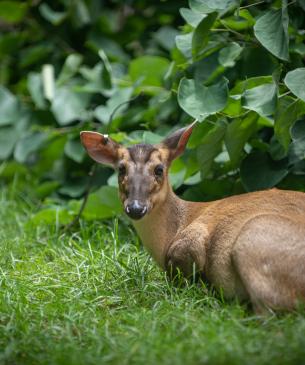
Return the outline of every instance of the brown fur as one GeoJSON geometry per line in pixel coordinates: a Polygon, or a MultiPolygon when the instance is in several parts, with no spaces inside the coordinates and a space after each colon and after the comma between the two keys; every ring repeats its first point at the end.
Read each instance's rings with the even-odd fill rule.
{"type": "MultiPolygon", "coordinates": [[[[148,213],[141,219],[133,223],[144,245],[162,269],[172,272],[178,269],[188,276],[193,273],[194,266],[211,283],[222,290],[227,298],[237,297],[242,300],[250,299],[256,311],[261,312],[271,309],[295,309],[299,301],[305,301],[305,194],[300,192],[284,191],[275,189],[245,194],[207,203],[197,203],[181,200],[174,194],[169,184],[167,173],[171,160],[182,153],[192,130],[193,125],[175,133],[158,146],[140,145],[127,149],[121,146],[112,151],[118,154],[116,163],[125,164],[128,170],[125,177],[119,180],[120,193],[123,204],[133,199],[142,200],[148,207],[148,213]],[[164,175],[161,180],[154,175],[154,167],[162,163],[165,167],[164,175]]],[[[88,144],[82,136],[82,141],[91,156],[92,134],[88,144]]],[[[107,160],[111,159],[107,150],[107,160]]]]}

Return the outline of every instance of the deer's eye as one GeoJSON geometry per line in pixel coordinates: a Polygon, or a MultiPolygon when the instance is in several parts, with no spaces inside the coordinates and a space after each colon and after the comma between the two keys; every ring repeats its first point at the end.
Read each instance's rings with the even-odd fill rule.
{"type": "Polygon", "coordinates": [[[164,172],[164,169],[163,165],[157,165],[154,170],[154,173],[156,177],[160,178],[162,177],[164,172]]]}
{"type": "Polygon", "coordinates": [[[122,164],[123,165],[120,165],[118,169],[118,173],[119,177],[124,177],[126,174],[126,166],[122,164]]]}

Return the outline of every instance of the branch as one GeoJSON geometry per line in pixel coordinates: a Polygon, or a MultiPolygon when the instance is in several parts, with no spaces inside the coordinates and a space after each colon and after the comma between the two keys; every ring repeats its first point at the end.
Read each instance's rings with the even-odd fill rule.
{"type": "Polygon", "coordinates": [[[91,190],[94,177],[96,172],[97,165],[98,164],[94,163],[88,175],[89,175],[89,177],[86,188],[84,198],[78,213],[74,219],[68,224],[64,227],[64,231],[66,231],[73,227],[79,220],[85,208],[91,190]]]}

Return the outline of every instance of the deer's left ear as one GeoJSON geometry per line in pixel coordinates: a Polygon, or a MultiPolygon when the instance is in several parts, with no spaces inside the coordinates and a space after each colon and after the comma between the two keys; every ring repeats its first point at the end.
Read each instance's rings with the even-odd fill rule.
{"type": "Polygon", "coordinates": [[[188,141],[195,126],[197,122],[197,120],[190,125],[186,127],[180,129],[173,133],[163,140],[161,144],[169,150],[169,157],[170,161],[174,160],[176,158],[181,155],[184,151],[188,141]]]}
{"type": "Polygon", "coordinates": [[[84,131],[80,133],[81,141],[88,153],[91,158],[100,163],[109,165],[115,168],[118,158],[118,152],[120,145],[111,139],[106,135],[101,134],[96,132],[88,131],[84,131]]]}

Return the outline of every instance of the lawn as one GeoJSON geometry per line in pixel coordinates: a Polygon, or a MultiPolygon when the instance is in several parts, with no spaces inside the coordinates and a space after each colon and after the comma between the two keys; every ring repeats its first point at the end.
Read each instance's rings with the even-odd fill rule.
{"type": "Polygon", "coordinates": [[[50,226],[29,224],[29,218],[36,207],[25,199],[10,197],[7,191],[3,190],[0,196],[0,224],[1,252],[0,281],[1,285],[0,316],[0,364],[7,364],[166,364],[300,364],[305,363],[305,322],[304,313],[296,313],[259,319],[248,308],[235,303],[226,303],[221,298],[206,290],[203,284],[186,284],[176,288],[170,283],[145,252],[131,228],[122,221],[98,222],[83,222],[71,232],[63,232],[57,224],[50,226]]]}

